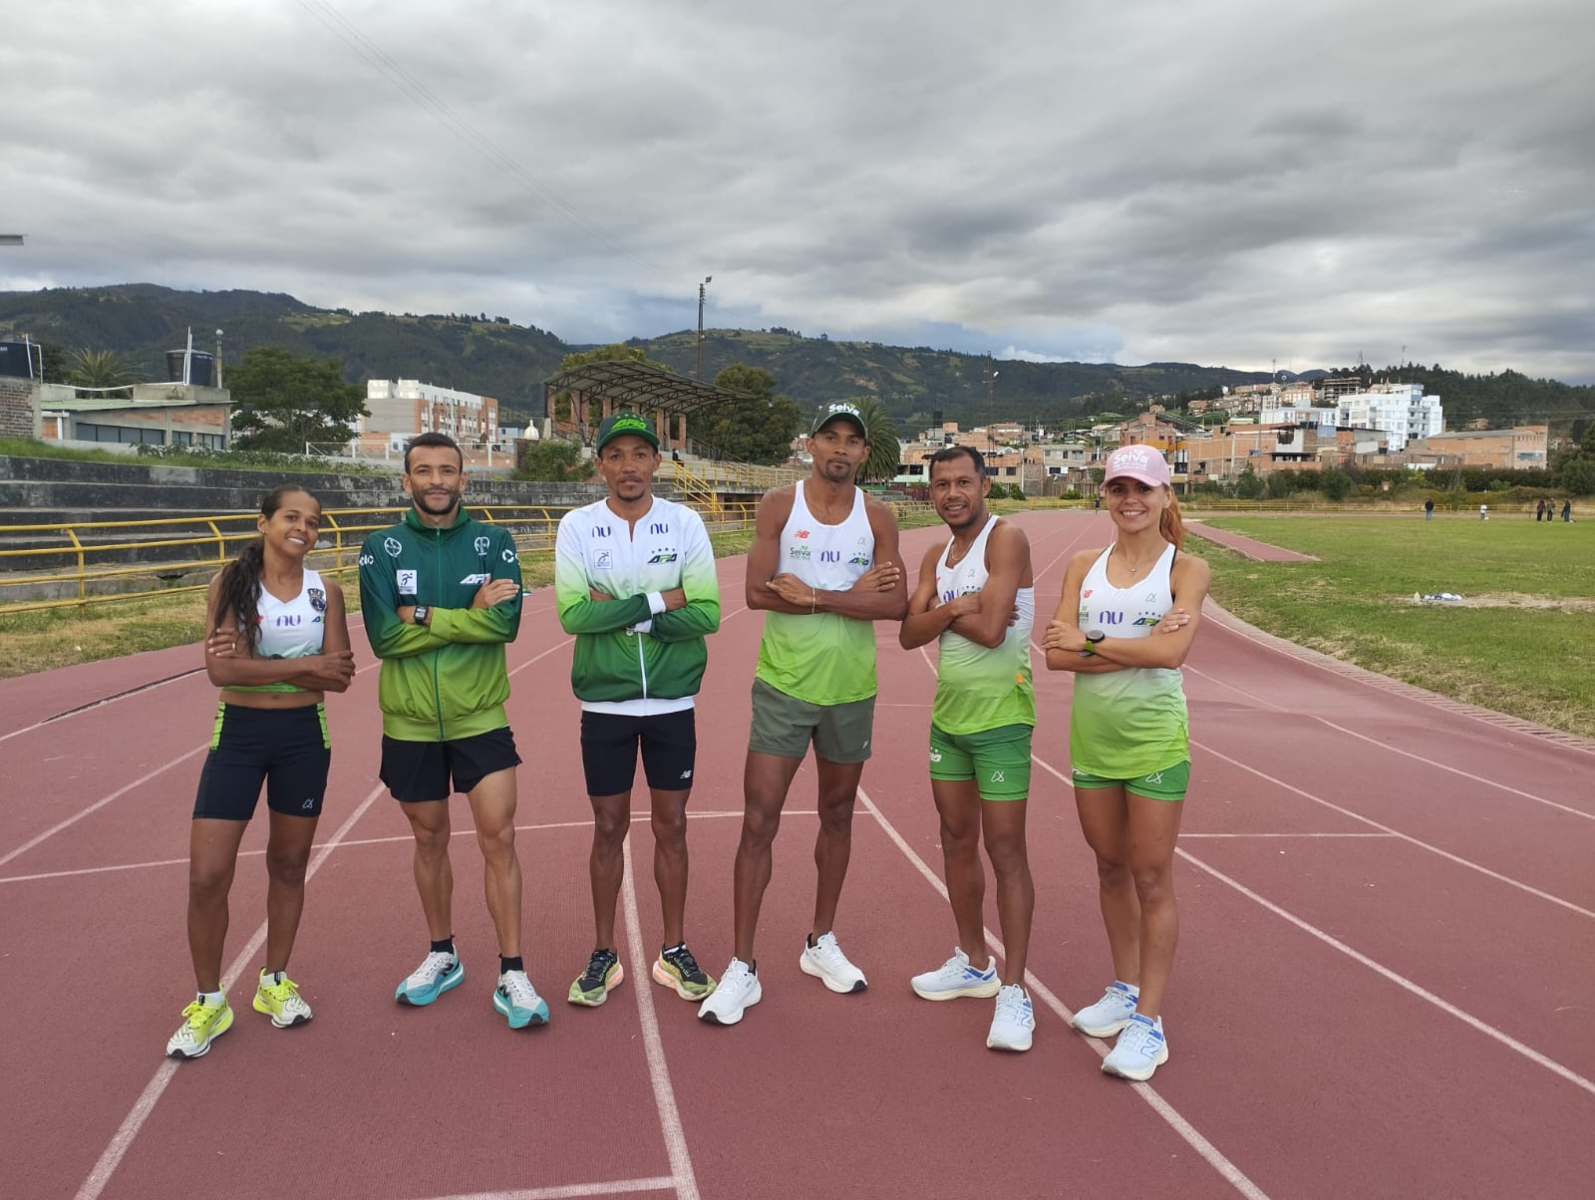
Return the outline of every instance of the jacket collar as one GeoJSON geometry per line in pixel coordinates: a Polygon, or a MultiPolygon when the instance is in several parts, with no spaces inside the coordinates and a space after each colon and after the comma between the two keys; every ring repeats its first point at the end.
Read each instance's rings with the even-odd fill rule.
{"type": "Polygon", "coordinates": [[[403,524],[422,533],[431,533],[436,532],[445,537],[450,536],[472,521],[462,503],[452,524],[444,527],[435,527],[427,525],[421,521],[412,502],[404,515],[403,524]]]}

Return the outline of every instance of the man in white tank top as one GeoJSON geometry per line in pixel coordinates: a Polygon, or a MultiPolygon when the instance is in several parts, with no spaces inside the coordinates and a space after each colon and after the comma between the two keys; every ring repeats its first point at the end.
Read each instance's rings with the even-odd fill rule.
{"type": "Polygon", "coordinates": [[[1032,730],[1037,716],[1028,647],[1034,618],[1034,582],[1028,540],[1017,526],[987,512],[989,481],[981,454],[962,445],[937,452],[929,459],[930,499],[953,536],[927,550],[899,637],[905,650],[939,640],[938,681],[930,728],[930,785],[939,817],[946,880],[959,940],[952,957],[939,969],[915,976],[910,983],[921,998],[996,997],[995,1013],[987,1036],[987,1048],[1025,1052],[1032,1044],[1034,1014],[1023,984],[1034,899],[1025,835],[1032,730]],[[983,910],[986,875],[979,856],[982,836],[997,879],[997,903],[1006,956],[1001,974],[986,947],[983,910]]]}
{"type": "Polygon", "coordinates": [[[873,621],[900,620],[907,605],[895,517],[884,504],[861,493],[854,481],[869,452],[862,415],[852,404],[833,404],[819,415],[807,444],[814,465],[809,479],[767,493],[760,505],[746,576],[746,606],[767,612],[753,692],[749,748],[745,769],[745,820],[735,866],[735,951],[715,991],[701,1005],[698,1016],[711,1024],[734,1025],[763,994],[752,946],[762,898],[771,876],[773,841],[790,782],[813,744],[818,778],[817,888],[814,920],[798,965],[837,993],[864,991],[866,978],[841,952],[832,928],[850,854],[851,817],[864,761],[868,758],[876,687],[873,621]]]}

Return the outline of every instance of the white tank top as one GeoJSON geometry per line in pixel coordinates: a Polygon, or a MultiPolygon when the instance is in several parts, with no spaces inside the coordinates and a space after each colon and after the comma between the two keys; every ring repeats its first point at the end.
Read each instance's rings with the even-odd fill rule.
{"type": "Polygon", "coordinates": [[[838,525],[821,524],[806,506],[804,482],[795,483],[792,511],[781,533],[781,547],[777,573],[789,572],[817,590],[848,591],[873,565],[874,538],[867,514],[864,492],[855,487],[853,507],[847,518],[838,525]]]}
{"type": "Polygon", "coordinates": [[[260,637],[256,652],[259,657],[283,659],[313,656],[322,652],[327,596],[319,573],[308,568],[303,571],[303,585],[299,595],[286,602],[279,600],[261,584],[257,601],[260,637]]]}
{"type": "MultiPolygon", "coordinates": [[[[938,684],[932,714],[933,723],[945,733],[959,735],[981,732],[1011,725],[1035,725],[1036,718],[1029,649],[1034,620],[1034,587],[1019,587],[1014,598],[1019,620],[1007,627],[1003,643],[995,648],[986,648],[949,629],[939,635],[938,684]]],[[[954,542],[950,539],[935,569],[940,602],[947,603],[962,595],[981,591],[990,576],[986,563],[987,543],[998,519],[993,513],[963,559],[953,568],[946,564],[954,542]]]]}
{"type": "Polygon", "coordinates": [[[1106,565],[1115,546],[1109,546],[1094,562],[1082,584],[1078,626],[1083,631],[1099,629],[1111,637],[1130,638],[1147,636],[1173,605],[1170,574],[1176,548],[1169,543],[1145,580],[1122,589],[1109,584],[1106,565]]]}

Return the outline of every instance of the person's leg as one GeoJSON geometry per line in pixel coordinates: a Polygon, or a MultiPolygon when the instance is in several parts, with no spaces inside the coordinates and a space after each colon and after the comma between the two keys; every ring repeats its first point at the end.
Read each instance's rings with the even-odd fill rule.
{"type": "Polygon", "coordinates": [[[654,838],[654,876],[661,902],[663,925],[663,946],[672,947],[685,941],[684,920],[689,868],[686,809],[691,790],[671,791],[650,788],[651,808],[651,826],[654,838]]]}
{"type": "Polygon", "coordinates": [[[850,860],[852,817],[864,763],[833,763],[817,754],[819,828],[816,839],[814,855],[818,877],[811,939],[816,940],[833,929],[841,892],[850,860]]]}
{"type": "Polygon", "coordinates": [[[945,879],[958,937],[958,944],[977,970],[984,970],[990,957],[984,934],[983,908],[985,887],[985,870],[979,856],[981,829],[981,803],[974,779],[952,781],[932,779],[931,788],[939,817],[945,879]]]}
{"type": "Polygon", "coordinates": [[[191,835],[187,932],[197,987],[200,992],[214,993],[221,990],[220,975],[225,938],[229,922],[228,896],[233,879],[238,848],[247,827],[247,820],[196,818],[191,822],[191,835]]]}
{"type": "Polygon", "coordinates": [[[734,867],[734,956],[751,966],[754,962],[753,947],[762,899],[772,874],[772,848],[790,783],[803,760],[750,750],[747,755],[744,774],[744,822],[734,867]]]}
{"type": "Polygon", "coordinates": [[[1141,960],[1139,943],[1141,923],[1140,906],[1130,868],[1130,840],[1126,797],[1122,784],[1098,788],[1075,788],[1077,810],[1083,834],[1096,859],[1099,882],[1099,900],[1116,978],[1134,986],[1139,983],[1141,960]]]}
{"type": "Polygon", "coordinates": [[[1178,917],[1173,878],[1174,852],[1184,806],[1183,802],[1150,798],[1127,792],[1129,867],[1140,912],[1139,929],[1139,1002],[1137,1011],[1152,1018],[1158,1017],[1172,967],[1178,936],[1178,917]]]}
{"type": "Polygon", "coordinates": [[[1027,800],[980,800],[980,812],[985,848],[995,875],[999,921],[1006,952],[1002,980],[1004,985],[1023,985],[1034,906],[1034,886],[1028,862],[1026,835],[1027,800]]]}
{"type": "Polygon", "coordinates": [[[303,909],[305,876],[318,822],[318,817],[304,817],[271,810],[266,862],[268,877],[267,910],[267,931],[265,971],[286,972],[303,909]]]}
{"type": "Polygon", "coordinates": [[[413,872],[430,938],[435,943],[452,937],[452,870],[448,852],[451,833],[448,800],[403,803],[401,806],[411,826],[414,839],[413,872]]]}
{"type": "Polygon", "coordinates": [[[594,815],[593,838],[589,861],[589,870],[595,926],[594,947],[614,949],[616,945],[614,928],[618,897],[623,877],[623,844],[629,830],[631,798],[630,791],[609,796],[588,796],[594,815]]]}
{"type": "Polygon", "coordinates": [[[515,845],[514,819],[517,801],[516,768],[510,767],[487,774],[467,792],[475,823],[478,844],[483,856],[486,902],[495,927],[501,957],[518,958],[521,952],[521,872],[515,845]]]}

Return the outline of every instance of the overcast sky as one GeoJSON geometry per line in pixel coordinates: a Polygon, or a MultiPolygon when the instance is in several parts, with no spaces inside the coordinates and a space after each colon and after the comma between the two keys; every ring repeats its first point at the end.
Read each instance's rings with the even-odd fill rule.
{"type": "Polygon", "coordinates": [[[694,326],[698,281],[712,274],[706,322],[1027,357],[1293,368],[1409,360],[1595,382],[1595,4],[1590,1],[1056,0],[1040,3],[448,0],[207,0],[187,4],[54,0],[8,7],[0,47],[0,233],[26,233],[25,248],[0,248],[0,290],[145,281],[181,288],[282,290],[316,305],[395,311],[487,311],[579,341],[604,341],[694,326]]]}

